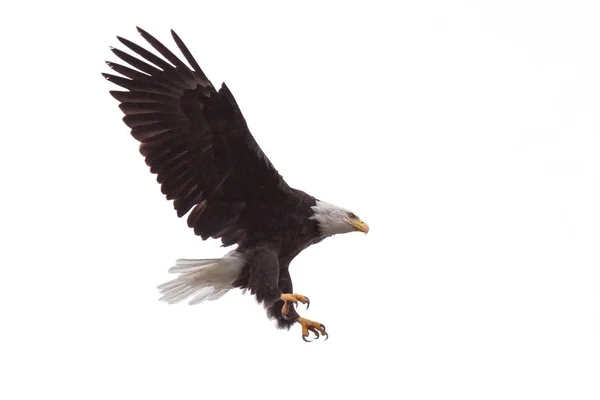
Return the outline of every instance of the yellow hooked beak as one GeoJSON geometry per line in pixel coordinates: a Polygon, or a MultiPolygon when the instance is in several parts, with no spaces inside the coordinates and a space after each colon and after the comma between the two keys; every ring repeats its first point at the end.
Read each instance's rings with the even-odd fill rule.
{"type": "Polygon", "coordinates": [[[369,232],[369,228],[368,224],[358,219],[352,221],[352,225],[357,229],[355,230],[362,232],[366,234],[369,232]]]}

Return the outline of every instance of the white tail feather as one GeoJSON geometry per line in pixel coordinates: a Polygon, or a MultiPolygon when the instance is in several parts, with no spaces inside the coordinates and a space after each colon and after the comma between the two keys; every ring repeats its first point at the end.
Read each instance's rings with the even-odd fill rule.
{"type": "Polygon", "coordinates": [[[240,254],[233,250],[221,259],[183,259],[177,260],[176,265],[168,270],[171,273],[179,273],[180,275],[175,279],[157,286],[162,295],[161,300],[173,304],[181,301],[187,298],[194,296],[189,303],[191,305],[197,304],[205,300],[215,300],[219,298],[229,291],[232,287],[232,283],[237,279],[243,268],[244,261],[240,254]]]}
{"type": "Polygon", "coordinates": [[[215,263],[221,260],[219,259],[180,259],[176,261],[176,265],[170,268],[168,272],[171,273],[182,273],[193,272],[197,271],[200,267],[215,263]]]}

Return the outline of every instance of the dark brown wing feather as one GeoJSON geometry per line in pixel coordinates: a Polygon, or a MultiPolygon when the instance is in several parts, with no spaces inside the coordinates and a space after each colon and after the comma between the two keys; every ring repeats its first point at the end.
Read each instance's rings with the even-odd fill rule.
{"type": "Polygon", "coordinates": [[[174,204],[178,216],[182,217],[193,208],[188,218],[188,225],[204,239],[210,237],[222,239],[224,245],[236,244],[251,228],[247,214],[264,202],[282,201],[289,194],[290,189],[262,151],[252,136],[244,118],[233,96],[224,83],[217,92],[180,38],[171,30],[172,35],[179,49],[193,70],[150,34],[138,28],[141,35],[164,59],[128,40],[118,37],[119,41],[141,58],[113,48],[113,53],[131,67],[107,61],[110,68],[124,77],[104,73],[104,78],[128,90],[110,92],[120,103],[119,107],[125,115],[123,120],[131,129],[132,137],[141,142],[140,151],[152,173],[156,173],[162,191],[174,204]]]}

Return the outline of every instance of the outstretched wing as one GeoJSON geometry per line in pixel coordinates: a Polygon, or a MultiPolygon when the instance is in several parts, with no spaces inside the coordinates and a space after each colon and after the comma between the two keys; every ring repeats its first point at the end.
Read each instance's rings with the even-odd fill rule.
{"type": "Polygon", "coordinates": [[[110,91],[111,95],[118,100],[125,115],[123,120],[131,129],[132,136],[140,142],[140,150],[152,172],[156,174],[163,194],[173,202],[179,218],[194,208],[188,218],[188,225],[204,239],[210,237],[222,239],[224,246],[238,242],[249,228],[239,216],[266,199],[283,199],[290,189],[255,141],[233,96],[224,83],[218,92],[205,75],[188,49],[175,32],[171,31],[174,41],[192,69],[150,34],[138,28],[140,34],[164,59],[126,39],[118,37],[119,41],[139,57],[114,48],[114,54],[133,68],[107,61],[107,65],[122,76],[103,74],[106,79],[128,90],[126,91],[110,91]]]}

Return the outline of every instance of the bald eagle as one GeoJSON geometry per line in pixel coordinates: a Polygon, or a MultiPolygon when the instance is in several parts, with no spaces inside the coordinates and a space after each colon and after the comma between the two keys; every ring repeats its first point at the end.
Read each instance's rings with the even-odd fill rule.
{"type": "Polygon", "coordinates": [[[117,37],[119,41],[137,56],[115,48],[110,48],[116,56],[133,68],[113,62],[107,62],[109,67],[122,76],[104,73],[104,78],[127,91],[110,91],[124,114],[123,121],[131,130],[132,136],[141,143],[139,149],[168,200],[172,200],[178,217],[188,214],[187,223],[202,240],[212,238],[221,240],[223,247],[238,245],[221,259],[179,259],[169,272],[178,274],[177,278],[160,285],[161,299],[171,304],[190,298],[189,305],[217,299],[234,287],[250,291],[265,307],[269,317],[276,320],[279,328],[289,328],[296,323],[301,326],[303,339],[308,342],[309,332],[328,339],[328,334],[323,324],[300,317],[296,309],[298,302],[310,306],[308,297],[294,293],[289,268],[291,261],[304,249],[332,235],[357,231],[367,233],[370,227],[353,212],[317,199],[300,190],[289,187],[255,141],[232,94],[225,84],[217,91],[178,35],[171,31],[174,40],[189,66],[150,34],[138,28],[139,33],[162,57],[155,54],[124,38],[117,37]]]}

